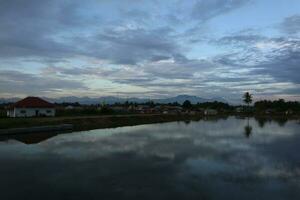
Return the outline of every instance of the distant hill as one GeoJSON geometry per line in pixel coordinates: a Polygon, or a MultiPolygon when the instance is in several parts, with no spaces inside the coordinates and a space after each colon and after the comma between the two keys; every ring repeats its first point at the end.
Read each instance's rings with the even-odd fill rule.
{"type": "Polygon", "coordinates": [[[12,103],[16,102],[20,100],[20,98],[0,98],[0,104],[7,103],[12,103]]]}
{"type": "MultiPolygon", "coordinates": [[[[44,99],[54,103],[61,103],[65,102],[72,103],[77,102],[81,104],[87,105],[94,104],[107,103],[105,104],[123,103],[127,101],[130,102],[141,103],[145,103],[150,101],[150,100],[154,102],[155,103],[164,103],[162,104],[178,102],[180,104],[182,104],[185,100],[189,100],[192,104],[217,101],[227,103],[227,101],[223,98],[217,97],[219,98],[210,98],[212,99],[202,98],[197,96],[185,95],[177,95],[179,96],[168,98],[157,99],[137,98],[120,98],[112,96],[100,97],[96,98],[86,97],[80,97],[72,96],[56,98],[51,98],[43,97],[44,99]]],[[[15,98],[5,99],[1,98],[3,99],[0,99],[0,103],[11,103],[15,102],[19,100],[19,98],[15,98]]]]}
{"type": "Polygon", "coordinates": [[[169,103],[178,102],[179,104],[183,104],[184,101],[188,100],[193,104],[207,102],[211,102],[216,101],[225,102],[223,103],[228,102],[224,99],[222,98],[215,98],[209,99],[203,98],[196,96],[184,95],[180,95],[178,96],[164,99],[160,99],[154,100],[154,102],[161,103],[169,103]]]}

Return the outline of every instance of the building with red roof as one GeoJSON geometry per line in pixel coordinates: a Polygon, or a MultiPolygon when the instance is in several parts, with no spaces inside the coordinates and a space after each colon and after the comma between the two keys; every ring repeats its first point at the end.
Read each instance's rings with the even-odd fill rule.
{"type": "Polygon", "coordinates": [[[55,108],[53,104],[46,101],[38,97],[27,97],[17,102],[11,106],[10,107],[7,112],[7,116],[10,117],[31,117],[46,116],[50,117],[51,116],[55,116],[55,108]]]}

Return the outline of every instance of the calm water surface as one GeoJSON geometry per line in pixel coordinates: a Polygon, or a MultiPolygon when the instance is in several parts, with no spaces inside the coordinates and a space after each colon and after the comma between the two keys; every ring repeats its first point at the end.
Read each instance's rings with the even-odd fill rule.
{"type": "Polygon", "coordinates": [[[80,132],[57,135],[34,135],[10,138],[2,138],[0,144],[0,200],[23,199],[123,199],[244,199],[300,199],[300,125],[298,121],[279,120],[275,121],[238,119],[231,117],[226,119],[205,120],[188,122],[176,122],[80,132]]]}

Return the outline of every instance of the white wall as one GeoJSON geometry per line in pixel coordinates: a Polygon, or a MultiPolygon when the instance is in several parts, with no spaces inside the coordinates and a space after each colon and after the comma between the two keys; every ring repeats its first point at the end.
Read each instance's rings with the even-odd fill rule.
{"type": "Polygon", "coordinates": [[[14,115],[14,110],[7,110],[7,117],[13,117],[14,115]]]}
{"type": "Polygon", "coordinates": [[[204,111],[204,114],[207,115],[214,115],[218,114],[217,110],[209,109],[208,109],[204,111]]]}
{"type": "Polygon", "coordinates": [[[13,110],[14,111],[9,113],[10,115],[10,117],[26,117],[43,116],[55,116],[55,109],[53,108],[16,108],[13,110]]]}

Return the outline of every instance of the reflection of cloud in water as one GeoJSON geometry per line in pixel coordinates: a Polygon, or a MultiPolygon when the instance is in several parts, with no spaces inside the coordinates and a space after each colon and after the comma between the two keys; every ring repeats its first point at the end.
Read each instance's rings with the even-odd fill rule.
{"type": "Polygon", "coordinates": [[[258,176],[260,176],[264,178],[277,178],[290,179],[294,179],[300,181],[299,179],[300,175],[300,168],[292,169],[293,170],[289,169],[288,170],[284,167],[273,169],[275,168],[265,167],[267,168],[262,168],[257,172],[258,176]]]}
{"type": "MultiPolygon", "coordinates": [[[[76,168],[82,173],[89,177],[89,171],[93,170],[98,172],[100,177],[105,177],[109,180],[115,180],[111,174],[124,172],[117,181],[121,181],[124,188],[131,187],[127,180],[129,176],[136,177],[136,181],[140,181],[139,172],[153,173],[151,178],[162,179],[162,183],[157,183],[153,180],[159,187],[166,187],[175,184],[178,191],[181,186],[190,193],[198,191],[201,185],[201,191],[208,191],[214,189],[220,193],[213,195],[229,194],[234,191],[240,195],[248,193],[247,187],[255,188],[255,194],[259,196],[261,191],[270,191],[262,197],[275,197],[280,199],[270,181],[276,180],[278,185],[286,193],[291,192],[284,185],[281,179],[291,184],[299,177],[299,162],[297,165],[297,151],[300,147],[297,143],[293,142],[298,132],[299,125],[292,121],[286,123],[284,127],[280,126],[276,123],[266,123],[262,129],[252,118],[249,123],[253,128],[253,133],[249,139],[245,138],[243,132],[248,121],[241,119],[229,118],[225,120],[192,122],[187,125],[181,122],[135,126],[112,129],[96,130],[63,135],[51,138],[37,145],[29,146],[20,143],[12,142],[0,144],[0,158],[4,160],[15,159],[34,161],[43,163],[54,162],[60,167],[66,167],[72,175],[76,168]],[[67,167],[72,164],[77,165],[74,169],[67,167]],[[296,155],[292,158],[285,155],[296,155]],[[198,190],[190,191],[193,187],[198,190]]],[[[296,183],[295,187],[300,186],[296,183]]],[[[142,176],[150,177],[144,174],[142,176]]]]}
{"type": "Polygon", "coordinates": [[[253,125],[253,137],[245,143],[243,133],[246,122],[230,118],[227,120],[220,120],[217,122],[205,121],[193,122],[187,126],[185,123],[177,123],[177,122],[162,124],[145,125],[112,129],[96,130],[63,135],[52,138],[36,146],[42,150],[70,157],[77,157],[83,159],[100,156],[112,153],[128,151],[132,151],[143,154],[154,153],[159,156],[159,152],[170,155],[189,149],[189,146],[201,146],[201,148],[212,149],[217,152],[222,152],[244,150],[249,151],[256,144],[267,144],[279,139],[292,136],[295,132],[295,124],[292,123],[288,126],[281,128],[276,124],[268,124],[263,128],[259,128],[253,120],[250,120],[250,124],[253,125]],[[88,157],[82,157],[85,153],[88,157]]]}

